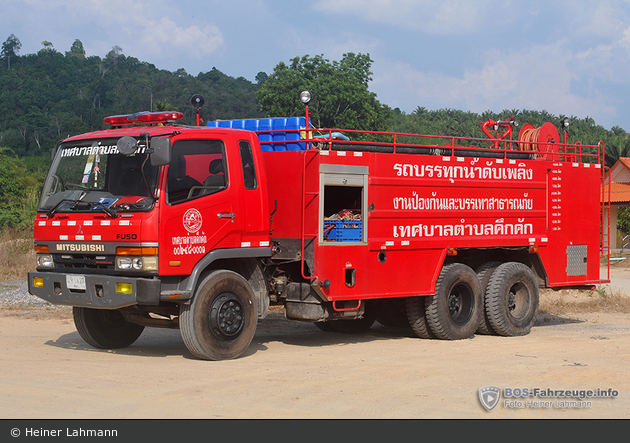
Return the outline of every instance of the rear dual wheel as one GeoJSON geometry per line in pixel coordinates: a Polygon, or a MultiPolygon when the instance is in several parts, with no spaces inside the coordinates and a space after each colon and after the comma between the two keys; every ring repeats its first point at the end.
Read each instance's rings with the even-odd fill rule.
{"type": "Polygon", "coordinates": [[[485,301],[485,309],[487,318],[492,328],[497,334],[505,336],[519,336],[528,334],[534,324],[539,304],[539,290],[534,274],[526,265],[516,262],[508,262],[497,267],[490,278],[486,292],[485,301]]]}
{"type": "Polygon", "coordinates": [[[478,327],[483,307],[483,297],[481,287],[476,274],[470,267],[457,263],[444,266],[441,271],[436,286],[436,293],[431,296],[408,298],[407,303],[407,313],[410,324],[415,333],[422,338],[437,338],[451,340],[464,339],[473,336],[478,327]]]}
{"type": "Polygon", "coordinates": [[[495,271],[501,264],[501,262],[487,262],[476,269],[476,273],[481,286],[484,302],[484,307],[481,315],[477,333],[487,335],[491,335],[495,333],[488,317],[485,307],[486,294],[490,279],[495,271]]]}
{"type": "Polygon", "coordinates": [[[381,299],[376,301],[378,312],[376,319],[379,323],[386,327],[401,328],[408,329],[410,327],[406,308],[407,298],[393,298],[389,299],[381,299]]]}
{"type": "Polygon", "coordinates": [[[421,297],[409,297],[406,301],[406,306],[408,322],[412,330],[418,337],[426,339],[432,339],[437,337],[435,335],[431,330],[426,317],[426,301],[427,297],[423,296],[421,297]]]}

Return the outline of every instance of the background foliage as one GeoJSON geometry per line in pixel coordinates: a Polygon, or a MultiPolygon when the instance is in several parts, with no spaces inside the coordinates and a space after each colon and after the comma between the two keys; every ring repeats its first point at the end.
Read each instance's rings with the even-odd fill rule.
{"type": "Polygon", "coordinates": [[[320,128],[340,128],[377,131],[389,129],[391,110],[376,99],[376,94],[369,91],[368,86],[372,73],[370,69],[372,61],[368,55],[348,53],[339,61],[331,62],[320,55],[313,57],[306,56],[293,58],[288,65],[281,61],[256,94],[261,107],[267,115],[284,116],[304,115],[304,106],[297,98],[301,90],[310,90],[314,96],[308,106],[311,120],[314,126],[320,128]]]}
{"type": "MultiPolygon", "coordinates": [[[[287,63],[280,61],[271,74],[260,72],[253,83],[242,77],[233,78],[214,68],[196,75],[188,74],[183,68],[172,73],[123,54],[122,48],[116,46],[103,57],[85,55],[83,45],[78,38],[66,52],[57,51],[50,41],[42,41],[42,49],[35,54],[20,55],[21,43],[12,33],[2,45],[0,53],[0,222],[0,228],[30,229],[51,152],[57,142],[68,136],[105,128],[102,117],[148,110],[171,110],[184,112],[184,123],[195,124],[195,112],[189,101],[193,94],[202,94],[206,102],[200,113],[204,120],[304,115],[304,107],[296,97],[301,90],[308,89],[314,94],[309,107],[312,123],[318,127],[388,131],[482,138],[481,123],[489,118],[496,120],[514,118],[522,124],[531,123],[537,127],[548,121],[558,123],[563,116],[555,116],[545,111],[517,110],[487,111],[481,114],[452,109],[429,110],[419,105],[410,115],[381,103],[369,89],[372,60],[369,55],[348,53],[338,61],[329,61],[321,55],[296,57],[287,63]]],[[[611,166],[621,156],[630,156],[630,139],[625,130],[617,126],[607,130],[590,118],[578,118],[568,115],[573,120],[568,134],[571,140],[589,144],[606,143],[606,166],[611,166]]]]}

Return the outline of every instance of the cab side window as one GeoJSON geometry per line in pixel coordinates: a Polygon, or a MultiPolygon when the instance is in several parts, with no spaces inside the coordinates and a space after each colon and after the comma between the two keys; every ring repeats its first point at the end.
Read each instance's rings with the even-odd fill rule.
{"type": "Polygon", "coordinates": [[[223,142],[216,140],[185,140],[177,142],[173,145],[173,156],[169,167],[167,181],[167,202],[171,205],[219,192],[227,187],[228,181],[224,147],[223,142]]]}
{"type": "Polygon", "coordinates": [[[257,181],[256,174],[252,152],[250,143],[246,141],[240,141],[239,143],[240,153],[243,171],[244,181],[244,185],[246,189],[257,189],[257,181]]]}

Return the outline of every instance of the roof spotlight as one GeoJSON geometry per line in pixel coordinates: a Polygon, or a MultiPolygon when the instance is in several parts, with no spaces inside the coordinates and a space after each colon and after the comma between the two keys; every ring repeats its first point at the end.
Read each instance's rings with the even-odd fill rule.
{"type": "Polygon", "coordinates": [[[567,128],[569,127],[570,123],[570,119],[567,117],[566,117],[561,120],[561,127],[566,129],[567,128]]]}
{"type": "Polygon", "coordinates": [[[196,94],[191,97],[191,102],[192,106],[198,109],[202,107],[204,105],[205,101],[203,96],[199,94],[196,94]]]}
{"type": "Polygon", "coordinates": [[[309,91],[305,90],[306,91],[302,91],[299,96],[300,97],[300,101],[304,104],[308,104],[310,102],[311,98],[311,94],[309,91]]]}

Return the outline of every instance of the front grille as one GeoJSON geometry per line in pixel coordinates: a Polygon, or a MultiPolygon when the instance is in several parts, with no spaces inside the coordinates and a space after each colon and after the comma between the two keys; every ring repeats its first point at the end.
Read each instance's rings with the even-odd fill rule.
{"type": "Polygon", "coordinates": [[[103,256],[99,256],[79,254],[54,254],[53,257],[55,265],[55,268],[61,271],[66,270],[96,269],[111,270],[115,269],[115,256],[111,255],[103,256]]]}

